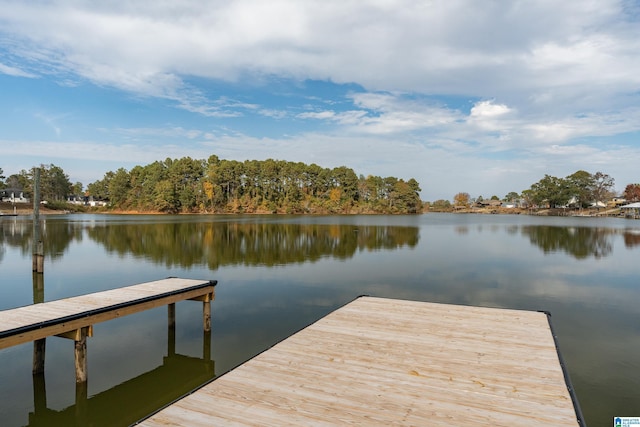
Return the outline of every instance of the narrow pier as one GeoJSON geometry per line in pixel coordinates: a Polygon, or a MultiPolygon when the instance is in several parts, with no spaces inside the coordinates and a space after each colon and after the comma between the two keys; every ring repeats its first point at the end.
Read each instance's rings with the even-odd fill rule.
{"type": "Polygon", "coordinates": [[[140,422],[144,426],[187,426],[231,425],[235,426],[304,425],[381,425],[470,426],[576,426],[585,425],[558,351],[547,313],[360,297],[232,370],[140,422]]]}
{"type": "MultiPolygon", "coordinates": [[[[210,303],[214,298],[215,281],[207,281],[173,278],[156,281],[79,296],[0,311],[0,350],[9,347],[32,341],[36,344],[50,336],[57,336],[72,339],[75,343],[75,355],[76,383],[87,383],[86,339],[93,335],[93,325],[102,322],[164,305],[168,305],[168,318],[169,336],[175,329],[175,303],[184,300],[195,300],[203,302],[203,331],[211,331],[211,308],[210,303]]],[[[34,374],[42,373],[44,369],[44,346],[34,345],[34,374]]],[[[175,348],[175,341],[168,346],[175,348]]]]}

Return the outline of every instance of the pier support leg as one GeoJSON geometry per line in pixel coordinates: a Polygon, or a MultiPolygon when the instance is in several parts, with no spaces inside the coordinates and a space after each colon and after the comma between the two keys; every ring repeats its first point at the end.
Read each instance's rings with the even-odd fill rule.
{"type": "MultiPolygon", "coordinates": [[[[43,374],[45,365],[46,338],[42,338],[42,339],[34,341],[33,348],[33,357],[32,374],[43,374]]],[[[34,271],[32,274],[33,298],[33,304],[44,303],[44,275],[34,271]]]]}
{"type": "Polygon", "coordinates": [[[46,411],[47,407],[46,385],[45,381],[45,377],[43,372],[39,373],[34,373],[32,376],[33,387],[34,403],[34,414],[38,414],[46,411]]]}
{"type": "Polygon", "coordinates": [[[168,341],[167,339],[168,347],[168,356],[174,356],[176,351],[176,332],[175,307],[175,303],[170,303],[172,304],[168,304],[168,341]]]}
{"type": "Polygon", "coordinates": [[[46,338],[34,341],[32,373],[35,375],[44,374],[45,362],[46,342],[46,338]]]}
{"type": "Polygon", "coordinates": [[[32,268],[33,272],[42,274],[44,271],[44,253],[43,242],[39,241],[36,245],[36,249],[33,255],[32,264],[32,268]]]}
{"type": "Polygon", "coordinates": [[[74,353],[76,381],[76,384],[87,383],[87,337],[93,336],[93,326],[91,325],[59,334],[57,336],[74,340],[74,353]]]}
{"type": "Polygon", "coordinates": [[[79,330],[79,336],[74,340],[75,346],[75,362],[76,384],[85,383],[87,382],[87,348],[86,341],[88,334],[88,327],[84,327],[79,330]]]}
{"type": "Polygon", "coordinates": [[[204,331],[203,334],[203,360],[208,361],[212,360],[211,359],[211,332],[210,330],[208,331],[204,331]]]}
{"type": "Polygon", "coordinates": [[[210,298],[206,298],[203,302],[203,328],[205,332],[209,331],[210,333],[211,329],[211,309],[210,298]]]}
{"type": "Polygon", "coordinates": [[[76,382],[75,393],[75,406],[76,418],[78,425],[88,425],[87,419],[88,409],[88,384],[86,381],[81,383],[76,382]]]}

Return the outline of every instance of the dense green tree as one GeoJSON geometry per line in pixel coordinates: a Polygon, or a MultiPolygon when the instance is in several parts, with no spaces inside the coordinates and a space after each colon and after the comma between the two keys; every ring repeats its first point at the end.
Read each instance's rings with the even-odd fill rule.
{"type": "Polygon", "coordinates": [[[123,207],[126,206],[125,202],[129,196],[129,192],[131,189],[131,182],[129,172],[123,168],[119,168],[111,178],[108,185],[108,191],[109,199],[112,204],[119,205],[123,207]]]}
{"type": "Polygon", "coordinates": [[[340,189],[342,201],[358,201],[358,178],[353,170],[344,166],[335,168],[331,171],[333,179],[333,186],[341,188],[340,189]]]}
{"type": "Polygon", "coordinates": [[[595,202],[602,202],[606,199],[611,196],[614,184],[614,180],[609,175],[599,172],[592,174],[583,170],[579,170],[563,179],[547,175],[537,183],[532,185],[527,194],[532,203],[539,205],[547,205],[550,207],[561,207],[566,206],[570,203],[581,208],[592,206],[590,205],[595,202]]]}
{"type": "Polygon", "coordinates": [[[80,182],[76,182],[76,183],[72,185],[71,192],[74,195],[78,196],[82,196],[84,195],[83,190],[83,184],[80,182]]]}
{"type": "Polygon", "coordinates": [[[406,182],[400,179],[395,183],[393,192],[395,202],[394,207],[397,212],[416,213],[420,212],[422,209],[422,203],[418,195],[419,187],[416,181],[412,179],[412,182],[406,182]]]}
{"type": "Polygon", "coordinates": [[[566,184],[571,198],[575,200],[575,204],[581,207],[588,207],[593,199],[592,191],[595,184],[594,176],[584,170],[580,170],[566,177],[566,184]]]}
{"type": "Polygon", "coordinates": [[[109,200],[109,183],[113,176],[114,176],[114,172],[108,171],[105,175],[102,180],[99,180],[92,183],[88,184],[87,189],[89,196],[97,200],[109,200]]]}
{"type": "Polygon", "coordinates": [[[521,196],[517,193],[512,191],[513,192],[510,192],[506,195],[505,196],[503,200],[507,202],[512,202],[517,201],[520,197],[521,196]]]}
{"type": "Polygon", "coordinates": [[[174,186],[170,181],[165,179],[156,183],[154,190],[154,196],[152,208],[167,213],[178,213],[179,201],[174,186]]]}
{"type": "Polygon", "coordinates": [[[569,184],[565,179],[554,177],[546,174],[540,181],[532,185],[530,189],[531,201],[538,206],[542,206],[546,205],[551,208],[560,207],[564,206],[568,203],[572,196],[572,189],[569,184]]]}
{"type": "Polygon", "coordinates": [[[204,175],[204,162],[186,157],[173,161],[167,171],[170,182],[173,184],[175,191],[178,195],[178,200],[180,208],[185,211],[193,211],[199,204],[202,191],[201,180],[204,175]]]}
{"type": "Polygon", "coordinates": [[[384,179],[378,176],[373,176],[369,175],[366,179],[367,188],[369,193],[369,199],[375,202],[382,200],[386,197],[384,190],[384,179]]]}
{"type": "Polygon", "coordinates": [[[68,195],[70,195],[72,191],[72,185],[67,174],[64,173],[63,169],[55,165],[52,164],[48,165],[40,165],[40,175],[41,199],[49,201],[64,201],[68,195]]]}

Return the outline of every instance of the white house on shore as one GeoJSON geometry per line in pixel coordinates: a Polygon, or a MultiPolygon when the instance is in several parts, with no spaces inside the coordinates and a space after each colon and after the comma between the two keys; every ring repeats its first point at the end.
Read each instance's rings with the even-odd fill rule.
{"type": "Polygon", "coordinates": [[[10,188],[0,189],[0,195],[2,203],[3,202],[16,203],[29,203],[31,199],[25,197],[24,193],[22,189],[10,188]]]}

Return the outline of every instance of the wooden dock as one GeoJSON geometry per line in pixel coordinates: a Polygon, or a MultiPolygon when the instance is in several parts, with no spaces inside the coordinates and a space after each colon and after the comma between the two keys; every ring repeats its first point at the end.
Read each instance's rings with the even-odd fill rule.
{"type": "Polygon", "coordinates": [[[461,306],[365,297],[360,297],[234,369],[140,422],[144,426],[259,426],[306,425],[323,426],[346,425],[494,426],[578,426],[584,423],[561,362],[547,313],[461,306]]]}
{"type": "Polygon", "coordinates": [[[210,303],[214,298],[215,281],[208,281],[174,278],[161,280],[74,297],[0,311],[0,349],[34,341],[34,373],[41,373],[44,369],[44,341],[47,337],[56,336],[73,339],[75,344],[76,383],[86,382],[86,338],[92,336],[94,324],[164,305],[169,306],[169,328],[175,328],[175,303],[186,299],[203,301],[203,329],[210,332],[210,303]]]}

